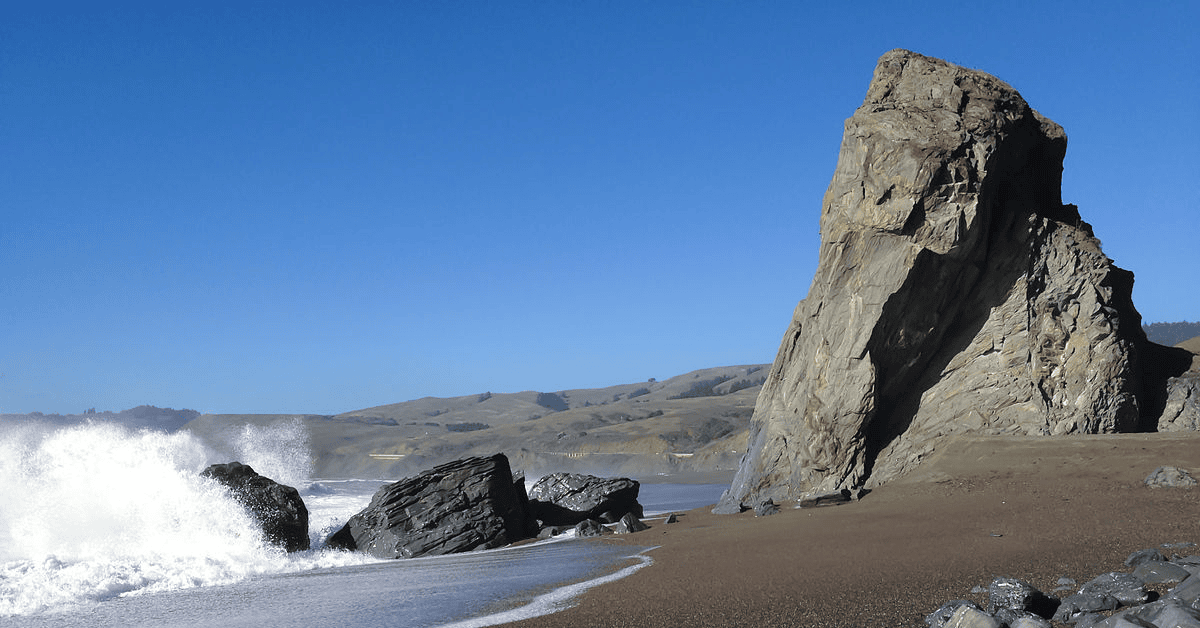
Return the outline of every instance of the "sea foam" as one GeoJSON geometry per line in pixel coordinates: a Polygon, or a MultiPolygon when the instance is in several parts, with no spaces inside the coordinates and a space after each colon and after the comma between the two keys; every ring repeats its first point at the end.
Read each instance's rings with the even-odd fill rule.
{"type": "Polygon", "coordinates": [[[74,608],[124,595],[230,583],[258,574],[289,571],[362,561],[341,553],[310,552],[290,557],[265,543],[259,529],[246,512],[218,483],[198,475],[213,459],[204,444],[186,432],[170,434],[146,430],[132,431],[114,424],[90,423],[66,428],[35,425],[5,426],[0,433],[0,617],[74,608]]]}

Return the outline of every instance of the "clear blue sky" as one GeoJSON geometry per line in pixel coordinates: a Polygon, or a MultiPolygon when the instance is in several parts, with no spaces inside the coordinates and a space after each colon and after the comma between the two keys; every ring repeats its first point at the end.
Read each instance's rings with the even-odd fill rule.
{"type": "Polygon", "coordinates": [[[593,387],[667,377],[703,367],[771,362],[795,304],[806,292],[816,264],[820,202],[834,168],[844,119],[861,103],[878,55],[898,46],[997,74],[1069,133],[1063,200],[1077,204],[1115,262],[1137,274],[1135,301],[1146,321],[1200,320],[1196,214],[1200,147],[1200,3],[988,2],[869,2],[167,2],[9,3],[0,18],[0,412],[119,410],[143,403],[212,412],[340,412],[427,396],[593,387]]]}

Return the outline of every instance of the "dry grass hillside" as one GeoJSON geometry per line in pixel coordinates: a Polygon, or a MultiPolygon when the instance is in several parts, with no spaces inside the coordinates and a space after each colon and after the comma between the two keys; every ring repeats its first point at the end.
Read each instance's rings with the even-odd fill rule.
{"type": "Polygon", "coordinates": [[[226,442],[247,424],[263,427],[299,419],[307,430],[317,478],[399,478],[460,457],[504,452],[515,468],[533,476],[561,470],[644,477],[660,474],[716,473],[733,471],[745,449],[748,425],[758,393],[769,369],[766,364],[705,369],[668,379],[601,388],[546,392],[490,393],[451,398],[426,398],[332,415],[202,415],[183,427],[210,442],[226,442]]]}
{"type": "Polygon", "coordinates": [[[1194,354],[1200,354],[1200,336],[1197,336],[1179,343],[1175,346],[1186,349],[1194,354]]]}

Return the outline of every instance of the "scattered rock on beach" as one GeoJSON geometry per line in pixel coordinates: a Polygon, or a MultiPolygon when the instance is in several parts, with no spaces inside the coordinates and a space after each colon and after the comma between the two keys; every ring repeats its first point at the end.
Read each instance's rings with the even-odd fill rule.
{"type": "Polygon", "coordinates": [[[534,536],[537,524],[529,517],[523,478],[514,479],[506,455],[497,454],[490,457],[467,458],[435,467],[416,476],[382,487],[373,497],[367,508],[350,518],[349,522],[329,539],[329,547],[363,551],[381,558],[407,558],[493,548],[534,536]]]}
{"type": "Polygon", "coordinates": [[[1145,484],[1153,488],[1188,488],[1196,485],[1197,481],[1186,470],[1172,466],[1160,466],[1153,471],[1144,481],[1145,484]]]}
{"type": "Polygon", "coordinates": [[[617,523],[614,527],[614,531],[618,534],[634,533],[650,528],[632,513],[626,513],[617,523]]]}
{"type": "MultiPolygon", "coordinates": [[[[1200,628],[1200,577],[1186,568],[1200,564],[1200,556],[1176,557],[1166,562],[1156,549],[1135,551],[1126,561],[1126,565],[1138,565],[1134,573],[1110,572],[1097,576],[1061,600],[1044,594],[1028,583],[1013,578],[996,578],[986,589],[989,601],[986,610],[969,600],[954,600],[943,605],[924,619],[929,628],[1048,628],[1053,625],[1069,624],[1077,628],[1200,628]],[[1183,579],[1158,599],[1154,599],[1145,585],[1172,581],[1159,579],[1164,572],[1183,579]]],[[[1059,584],[1074,583],[1070,578],[1060,578],[1059,584]]]]}
{"type": "Polygon", "coordinates": [[[774,515],[780,513],[780,508],[772,499],[767,499],[755,504],[753,508],[756,517],[760,517],[774,515]]]}
{"type": "Polygon", "coordinates": [[[580,538],[601,536],[607,534],[615,533],[599,522],[593,519],[585,519],[577,524],[574,529],[576,536],[580,538]]]}
{"type": "Polygon", "coordinates": [[[601,478],[589,475],[569,473],[555,473],[546,476],[537,481],[529,491],[529,506],[531,515],[546,525],[572,525],[589,518],[608,523],[614,523],[629,512],[639,518],[643,516],[643,511],[638,499],[640,485],[637,481],[626,478],[601,478]]]}
{"type": "Polygon", "coordinates": [[[297,490],[259,474],[251,467],[235,461],[225,464],[214,464],[202,471],[201,475],[215,480],[228,488],[237,501],[242,504],[259,524],[269,542],[282,547],[289,552],[309,550],[310,546],[308,531],[308,511],[297,490]]]}

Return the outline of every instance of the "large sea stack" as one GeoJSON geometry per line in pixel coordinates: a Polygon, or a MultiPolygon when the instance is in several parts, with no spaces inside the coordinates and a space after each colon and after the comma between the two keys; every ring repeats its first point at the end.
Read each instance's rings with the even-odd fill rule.
{"type": "Polygon", "coordinates": [[[754,412],[749,451],[717,511],[729,511],[768,499],[796,500],[806,495],[870,488],[911,469],[956,433],[1054,435],[1155,430],[1167,398],[1167,379],[1187,369],[1189,354],[1148,343],[1131,299],[1133,274],[1114,265],[1075,206],[1062,204],[1060,185],[1067,140],[1062,127],[1033,110],[1013,87],[990,75],[903,50],[893,50],[880,58],[863,105],[847,120],[836,171],[822,202],[820,263],[806,298],[798,304],[754,412]]]}

